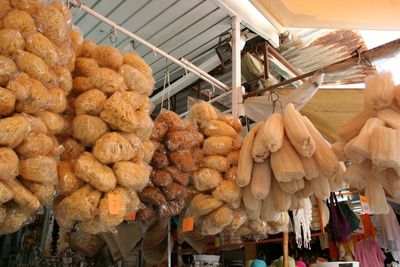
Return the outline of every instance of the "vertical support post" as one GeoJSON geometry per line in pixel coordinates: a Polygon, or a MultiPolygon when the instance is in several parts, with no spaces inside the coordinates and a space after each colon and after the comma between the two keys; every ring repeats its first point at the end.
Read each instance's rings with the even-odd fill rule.
{"type": "Polygon", "coordinates": [[[168,231],[167,235],[168,239],[167,240],[168,244],[167,248],[168,246],[168,267],[172,267],[171,254],[172,254],[171,239],[171,219],[168,224],[168,231]]]}
{"type": "Polygon", "coordinates": [[[288,229],[285,229],[283,233],[283,267],[289,267],[289,250],[288,246],[289,240],[289,233],[288,229]]]}
{"type": "Polygon", "coordinates": [[[264,79],[268,79],[269,77],[269,65],[268,56],[269,52],[268,48],[269,46],[267,42],[265,42],[264,49],[264,79]]]}
{"type": "Polygon", "coordinates": [[[240,39],[240,18],[236,17],[232,17],[232,115],[239,118],[240,112],[238,107],[241,102],[242,97],[241,78],[241,62],[240,39]]]}

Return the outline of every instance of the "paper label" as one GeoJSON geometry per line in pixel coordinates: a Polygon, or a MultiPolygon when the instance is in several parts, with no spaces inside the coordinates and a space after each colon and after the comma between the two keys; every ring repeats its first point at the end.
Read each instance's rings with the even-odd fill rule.
{"type": "Polygon", "coordinates": [[[136,218],[136,214],[134,211],[133,213],[126,215],[124,218],[125,221],[134,221],[136,218]]]}
{"type": "Polygon", "coordinates": [[[363,213],[367,214],[371,214],[371,211],[369,206],[368,197],[366,196],[360,195],[360,202],[361,208],[363,213]]]}
{"type": "Polygon", "coordinates": [[[108,204],[109,214],[112,215],[120,215],[121,199],[120,195],[111,193],[108,193],[108,204]]]}
{"type": "Polygon", "coordinates": [[[194,217],[187,217],[183,219],[182,224],[182,232],[188,232],[193,231],[194,219],[194,217]]]}

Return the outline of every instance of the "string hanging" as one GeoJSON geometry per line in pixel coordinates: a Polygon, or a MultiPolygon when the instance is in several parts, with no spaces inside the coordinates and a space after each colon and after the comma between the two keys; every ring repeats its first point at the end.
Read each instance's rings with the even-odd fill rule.
{"type": "Polygon", "coordinates": [[[115,43],[117,42],[117,32],[116,28],[111,28],[110,33],[112,34],[109,37],[111,44],[112,42],[113,47],[115,47],[115,43]]]}

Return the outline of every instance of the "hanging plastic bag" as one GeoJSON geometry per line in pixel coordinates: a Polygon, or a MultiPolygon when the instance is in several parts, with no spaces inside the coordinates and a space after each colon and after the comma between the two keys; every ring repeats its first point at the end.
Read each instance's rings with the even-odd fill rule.
{"type": "Polygon", "coordinates": [[[332,233],[335,240],[341,242],[349,242],[351,238],[351,229],[348,221],[343,212],[343,211],[338,203],[336,196],[334,192],[331,192],[329,204],[329,207],[331,215],[331,221],[330,221],[332,229],[332,233]]]}

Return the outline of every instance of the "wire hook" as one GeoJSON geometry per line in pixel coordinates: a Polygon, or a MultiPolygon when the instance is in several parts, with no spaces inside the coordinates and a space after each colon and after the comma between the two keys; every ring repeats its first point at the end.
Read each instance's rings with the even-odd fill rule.
{"type": "Polygon", "coordinates": [[[113,28],[111,28],[110,32],[111,34],[109,38],[111,43],[112,43],[114,47],[115,45],[115,44],[117,41],[117,31],[115,27],[113,28]]]}

